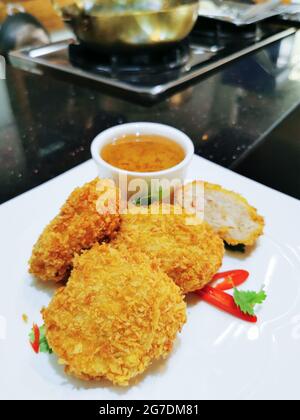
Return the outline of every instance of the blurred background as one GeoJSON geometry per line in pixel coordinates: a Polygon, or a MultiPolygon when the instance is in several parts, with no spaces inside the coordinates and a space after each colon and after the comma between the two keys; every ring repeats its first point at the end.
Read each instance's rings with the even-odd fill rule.
{"type": "Polygon", "coordinates": [[[27,12],[32,14],[40,20],[45,27],[49,30],[61,30],[64,26],[62,21],[53,8],[50,0],[22,0],[14,1],[4,0],[0,0],[0,22],[4,20],[7,15],[7,5],[21,5],[25,8],[27,12]]]}

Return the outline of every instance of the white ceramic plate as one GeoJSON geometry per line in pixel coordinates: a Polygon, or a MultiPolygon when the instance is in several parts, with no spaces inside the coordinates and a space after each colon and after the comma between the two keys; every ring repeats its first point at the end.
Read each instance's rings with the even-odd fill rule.
{"type": "Polygon", "coordinates": [[[155,364],[132,386],[124,389],[106,385],[81,382],[66,376],[58,365],[54,355],[35,355],[28,344],[28,335],[32,322],[41,323],[40,308],[49,302],[56,286],[36,284],[27,273],[27,264],[32,246],[43,228],[57,212],[66,197],[73,189],[96,176],[96,166],[90,161],[39,187],[5,204],[0,207],[1,257],[0,328],[0,398],[11,399],[236,399],[287,399],[300,398],[300,239],[300,202],[274,191],[200,158],[195,156],[189,174],[190,180],[199,178],[221,184],[246,196],[266,218],[266,230],[265,235],[251,254],[243,256],[227,254],[224,263],[224,269],[244,268],[250,271],[251,277],[245,287],[249,289],[259,289],[264,283],[268,293],[268,299],[259,312],[259,323],[254,326],[235,319],[205,304],[189,298],[188,321],[176,344],[173,352],[167,361],[155,364]],[[30,319],[27,325],[22,319],[22,314],[27,314],[30,319]]]}

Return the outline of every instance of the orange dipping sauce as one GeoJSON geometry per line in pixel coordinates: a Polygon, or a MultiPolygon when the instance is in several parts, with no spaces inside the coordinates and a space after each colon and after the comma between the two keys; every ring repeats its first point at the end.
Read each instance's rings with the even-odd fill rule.
{"type": "Polygon", "coordinates": [[[183,148],[174,141],[168,138],[156,135],[127,135],[105,146],[100,153],[101,158],[106,162],[117,168],[133,172],[138,172],[142,173],[151,172],[156,172],[172,168],[182,162],[185,158],[185,152],[183,148]]]}

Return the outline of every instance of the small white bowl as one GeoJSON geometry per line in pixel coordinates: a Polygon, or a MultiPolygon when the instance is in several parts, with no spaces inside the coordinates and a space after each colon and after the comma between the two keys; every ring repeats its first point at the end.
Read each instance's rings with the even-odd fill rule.
{"type": "Polygon", "coordinates": [[[195,149],[192,141],[186,134],[172,127],[165,125],[153,123],[139,122],[141,123],[132,123],[116,126],[100,133],[93,141],[91,147],[91,154],[98,168],[100,178],[112,178],[118,186],[122,177],[127,177],[128,183],[134,179],[142,179],[150,183],[153,179],[158,180],[166,180],[170,181],[177,180],[184,181],[188,167],[193,157],[195,149]],[[156,172],[136,172],[120,169],[111,165],[102,159],[101,152],[104,146],[115,141],[125,135],[158,135],[168,138],[181,146],[185,152],[185,159],[177,165],[169,169],[156,172]]]}

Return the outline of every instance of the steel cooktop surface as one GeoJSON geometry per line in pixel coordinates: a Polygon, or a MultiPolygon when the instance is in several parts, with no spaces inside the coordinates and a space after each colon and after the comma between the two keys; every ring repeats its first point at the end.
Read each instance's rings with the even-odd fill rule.
{"type": "Polygon", "coordinates": [[[154,100],[167,93],[234,60],[284,38],[295,34],[296,29],[282,24],[267,22],[241,27],[237,27],[231,24],[219,22],[209,19],[201,18],[189,38],[182,43],[162,49],[130,53],[118,54],[97,53],[89,51],[83,46],[72,40],[68,40],[36,48],[19,51],[15,51],[10,54],[10,61],[14,66],[37,73],[56,72],[73,77],[88,79],[116,90],[130,93],[144,99],[154,100]]]}

